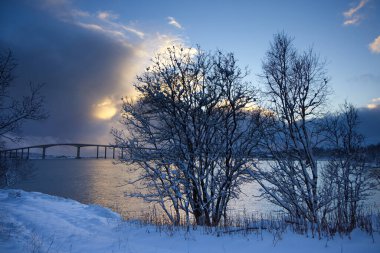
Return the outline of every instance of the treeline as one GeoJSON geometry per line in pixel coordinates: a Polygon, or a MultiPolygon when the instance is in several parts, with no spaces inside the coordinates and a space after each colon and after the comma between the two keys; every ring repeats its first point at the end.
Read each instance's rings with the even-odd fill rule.
{"type": "MultiPolygon", "coordinates": [[[[376,144],[372,144],[365,146],[362,147],[363,153],[364,153],[366,157],[368,162],[372,163],[375,165],[379,165],[380,163],[380,143],[376,144]]],[[[327,159],[337,153],[338,150],[329,148],[319,147],[315,147],[314,150],[315,155],[322,159],[326,158],[327,159]]],[[[265,154],[263,154],[263,157],[265,157],[265,154]]]]}

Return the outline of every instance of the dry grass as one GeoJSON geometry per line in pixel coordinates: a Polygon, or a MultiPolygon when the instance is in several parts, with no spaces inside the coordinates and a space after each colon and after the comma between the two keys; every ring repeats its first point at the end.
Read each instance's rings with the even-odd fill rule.
{"type": "MultiPolygon", "coordinates": [[[[175,231],[182,231],[199,230],[206,234],[212,234],[217,236],[221,236],[233,234],[248,235],[255,235],[259,238],[262,237],[263,231],[267,231],[273,235],[273,243],[276,244],[278,240],[281,240],[284,232],[288,231],[307,236],[314,236],[310,223],[304,220],[296,220],[292,219],[284,213],[280,212],[265,214],[255,214],[249,215],[245,214],[239,215],[230,214],[227,219],[223,219],[221,223],[216,227],[198,226],[193,219],[188,226],[182,218],[181,224],[177,226],[172,225],[165,215],[155,208],[149,208],[144,212],[134,216],[126,215],[123,216],[124,220],[130,221],[142,227],[153,225],[158,232],[168,235],[173,235],[175,231]]],[[[349,236],[352,230],[359,229],[366,232],[371,236],[375,233],[380,233],[380,211],[368,208],[360,210],[357,220],[357,224],[355,228],[347,227],[342,227],[335,223],[332,215],[326,222],[321,225],[321,238],[332,238],[336,236],[349,236]]]]}

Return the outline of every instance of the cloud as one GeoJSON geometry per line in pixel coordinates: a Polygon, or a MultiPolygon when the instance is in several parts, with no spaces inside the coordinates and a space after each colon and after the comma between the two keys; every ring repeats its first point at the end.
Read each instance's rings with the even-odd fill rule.
{"type": "Polygon", "coordinates": [[[119,42],[127,47],[131,47],[131,45],[128,41],[128,39],[126,35],[121,31],[117,29],[115,29],[107,28],[98,24],[88,23],[76,22],[78,23],[75,23],[77,26],[90,30],[101,33],[106,36],[111,37],[119,41],[119,42]]]}
{"type": "Polygon", "coordinates": [[[359,23],[362,18],[362,15],[359,15],[358,13],[360,9],[361,9],[367,4],[369,0],[361,0],[357,6],[352,8],[351,8],[343,13],[345,19],[343,24],[346,25],[354,25],[359,23]]]}
{"type": "Polygon", "coordinates": [[[144,32],[138,30],[124,25],[121,27],[126,31],[130,32],[136,35],[141,39],[143,39],[145,35],[144,32]]]}
{"type": "Polygon", "coordinates": [[[379,107],[379,105],[377,104],[371,104],[373,103],[367,105],[368,110],[369,109],[375,109],[379,107]]]}
{"type": "Polygon", "coordinates": [[[348,18],[352,17],[353,16],[362,8],[363,8],[368,1],[369,0],[361,0],[359,4],[358,5],[358,6],[352,8],[345,12],[344,11],[344,16],[348,18]]]}
{"type": "Polygon", "coordinates": [[[370,101],[372,102],[368,104],[367,107],[369,109],[380,109],[380,97],[378,98],[374,98],[370,101]]]}
{"type": "Polygon", "coordinates": [[[88,17],[92,15],[88,12],[77,9],[72,9],[70,12],[72,16],[81,17],[88,17]]]}
{"type": "Polygon", "coordinates": [[[181,37],[158,34],[148,34],[127,24],[119,23],[114,20],[102,20],[97,17],[98,12],[89,12],[70,6],[70,2],[61,1],[59,6],[56,1],[44,1],[45,6],[31,6],[29,1],[10,1],[0,8],[0,26],[3,30],[0,34],[0,48],[12,48],[18,63],[15,74],[13,94],[20,95],[29,81],[36,83],[46,83],[43,90],[50,116],[45,122],[28,122],[23,129],[23,134],[37,144],[51,140],[45,136],[51,136],[55,142],[76,142],[107,143],[112,141],[109,131],[116,122],[121,102],[120,98],[126,96],[133,96],[135,91],[132,84],[135,80],[136,75],[140,74],[147,66],[151,57],[163,48],[182,41],[181,37]],[[15,20],[14,16],[20,17],[15,20]]]}
{"type": "Polygon", "coordinates": [[[380,53],[380,34],[373,42],[369,44],[369,48],[371,52],[376,53],[380,53]]]}
{"type": "Polygon", "coordinates": [[[181,24],[172,17],[167,17],[167,18],[169,22],[167,23],[179,29],[182,29],[183,28],[181,24]]]}
{"type": "Polygon", "coordinates": [[[107,11],[99,11],[97,15],[98,18],[102,20],[118,19],[118,15],[115,14],[111,12],[107,11]]]}
{"type": "Polygon", "coordinates": [[[77,24],[77,25],[86,29],[97,31],[105,32],[106,30],[104,29],[100,26],[96,24],[92,24],[79,22],[75,24],[77,24]]]}
{"type": "Polygon", "coordinates": [[[360,18],[359,16],[355,16],[355,17],[348,19],[345,20],[343,24],[346,25],[354,25],[358,23],[360,19],[360,18]]]}
{"type": "Polygon", "coordinates": [[[134,39],[129,36],[131,34],[142,40],[146,34],[135,27],[130,26],[117,21],[119,15],[111,11],[98,11],[94,13],[89,12],[76,8],[72,6],[71,2],[64,0],[57,1],[47,0],[40,0],[41,4],[40,7],[50,13],[56,18],[64,22],[76,25],[86,29],[96,31],[115,38],[119,40],[123,44],[130,47],[130,43],[127,43],[127,39],[128,40],[134,39]]]}

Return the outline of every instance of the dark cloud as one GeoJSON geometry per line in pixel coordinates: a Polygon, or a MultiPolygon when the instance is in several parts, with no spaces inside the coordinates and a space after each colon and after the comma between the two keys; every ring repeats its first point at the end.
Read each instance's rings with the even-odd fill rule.
{"type": "Polygon", "coordinates": [[[114,99],[120,98],[127,91],[127,87],[120,87],[120,69],[123,64],[128,68],[128,61],[132,65],[135,57],[133,50],[127,47],[116,40],[99,32],[86,29],[69,22],[65,22],[43,9],[33,5],[29,2],[15,1],[1,1],[0,6],[0,49],[10,48],[13,52],[18,64],[15,74],[15,85],[17,94],[23,93],[26,85],[29,81],[46,84],[43,90],[46,100],[46,107],[51,117],[44,122],[28,123],[24,128],[24,135],[31,136],[50,136],[56,139],[80,142],[96,142],[108,134],[111,122],[94,119],[91,115],[94,105],[106,97],[114,99]]]}

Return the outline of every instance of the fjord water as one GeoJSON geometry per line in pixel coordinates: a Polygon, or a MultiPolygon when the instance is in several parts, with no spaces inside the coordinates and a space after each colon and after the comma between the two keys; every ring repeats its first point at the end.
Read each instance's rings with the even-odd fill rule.
{"type": "Polygon", "coordinates": [[[134,198],[126,198],[125,193],[132,192],[135,188],[127,182],[136,178],[124,164],[114,164],[114,160],[96,159],[47,159],[45,160],[29,160],[30,166],[27,177],[22,180],[18,180],[16,184],[11,187],[22,189],[28,191],[35,191],[67,198],[73,199],[86,204],[98,204],[112,209],[133,217],[135,213],[139,214],[149,206],[141,200],[134,198]]]}
{"type": "MultiPolygon", "coordinates": [[[[18,181],[12,188],[17,188],[29,191],[35,191],[44,193],[73,199],[86,204],[98,204],[112,209],[128,217],[133,217],[138,218],[142,213],[147,212],[153,208],[152,204],[147,203],[140,199],[129,197],[125,197],[126,193],[132,193],[138,191],[137,186],[127,183],[136,179],[137,174],[131,170],[131,165],[119,164],[115,164],[115,160],[95,159],[53,159],[39,160],[29,160],[30,165],[29,172],[26,178],[18,181]]],[[[263,200],[254,199],[252,195],[258,195],[257,186],[254,184],[246,184],[242,186],[242,193],[239,199],[231,202],[231,211],[237,213],[243,213],[266,212],[275,208],[267,202],[263,200]]]]}
{"type": "MultiPolygon", "coordinates": [[[[129,182],[135,180],[138,175],[132,169],[131,165],[121,164],[115,164],[115,160],[95,159],[55,159],[37,160],[28,160],[30,167],[26,178],[17,182],[12,188],[17,188],[29,191],[35,191],[44,193],[73,199],[86,204],[98,204],[112,209],[120,213],[126,217],[138,218],[144,213],[152,211],[153,205],[136,198],[126,197],[126,193],[131,193],[139,191],[138,186],[129,184],[129,182]]],[[[252,197],[259,194],[257,183],[247,183],[241,186],[242,192],[237,199],[230,201],[230,211],[236,214],[249,214],[266,213],[278,210],[278,208],[264,200],[252,197]]],[[[380,193],[373,199],[379,207],[380,205],[380,193]]]]}

